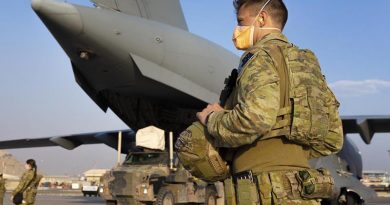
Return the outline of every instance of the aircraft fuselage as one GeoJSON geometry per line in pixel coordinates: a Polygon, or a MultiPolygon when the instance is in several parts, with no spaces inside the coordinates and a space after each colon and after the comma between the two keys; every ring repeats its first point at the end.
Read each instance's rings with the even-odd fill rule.
{"type": "Polygon", "coordinates": [[[94,101],[104,110],[110,108],[132,128],[136,129],[152,124],[167,130],[175,130],[186,127],[189,122],[194,120],[193,114],[208,103],[217,102],[225,78],[238,62],[238,57],[225,49],[209,41],[184,30],[165,24],[107,9],[91,8],[50,1],[35,0],[34,9],[70,58],[75,76],[77,82],[94,101]],[[172,115],[185,115],[177,119],[170,119],[172,115]],[[141,110],[143,116],[139,115],[141,110]]]}

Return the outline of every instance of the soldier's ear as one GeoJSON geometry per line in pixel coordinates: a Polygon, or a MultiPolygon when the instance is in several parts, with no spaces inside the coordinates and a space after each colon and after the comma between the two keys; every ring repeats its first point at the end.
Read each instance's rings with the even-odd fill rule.
{"type": "Polygon", "coordinates": [[[260,25],[260,27],[266,26],[265,25],[265,23],[267,22],[265,22],[267,19],[269,17],[267,12],[266,11],[262,11],[259,15],[258,17],[258,21],[260,25]]]}

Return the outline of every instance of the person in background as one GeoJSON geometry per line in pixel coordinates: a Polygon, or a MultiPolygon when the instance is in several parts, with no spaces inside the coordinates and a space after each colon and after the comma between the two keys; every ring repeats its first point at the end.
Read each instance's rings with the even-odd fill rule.
{"type": "Polygon", "coordinates": [[[5,181],[3,177],[3,173],[0,173],[0,205],[3,205],[3,201],[5,192],[6,191],[5,186],[5,181]]]}
{"type": "Polygon", "coordinates": [[[16,194],[19,193],[23,193],[23,202],[22,204],[30,205],[34,205],[37,192],[37,188],[42,177],[41,175],[37,175],[37,167],[36,163],[34,159],[29,159],[26,161],[25,168],[26,170],[22,176],[20,181],[17,187],[12,193],[11,199],[13,199],[16,194]]]}

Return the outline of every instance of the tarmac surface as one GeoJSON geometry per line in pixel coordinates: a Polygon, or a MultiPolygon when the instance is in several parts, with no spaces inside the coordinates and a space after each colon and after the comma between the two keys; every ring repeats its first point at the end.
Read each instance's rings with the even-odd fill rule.
{"type": "MultiPolygon", "coordinates": [[[[80,195],[67,196],[55,195],[38,195],[36,201],[35,205],[86,205],[84,204],[93,205],[102,205],[106,204],[104,200],[98,197],[84,197],[80,195]]],[[[367,201],[364,205],[390,205],[390,197],[379,197],[376,199],[371,201],[367,201]]],[[[4,199],[4,205],[13,205],[9,198],[9,195],[7,194],[4,199]]]]}
{"type": "MultiPolygon", "coordinates": [[[[86,205],[84,204],[93,205],[104,205],[106,204],[104,200],[99,197],[84,197],[80,194],[79,196],[71,196],[51,195],[38,195],[36,199],[35,205],[86,205]]],[[[4,198],[4,205],[13,205],[13,204],[10,200],[8,193],[4,198]]]]}
{"type": "Polygon", "coordinates": [[[365,205],[390,205],[390,198],[385,198],[381,197],[375,200],[366,202],[365,205]]]}

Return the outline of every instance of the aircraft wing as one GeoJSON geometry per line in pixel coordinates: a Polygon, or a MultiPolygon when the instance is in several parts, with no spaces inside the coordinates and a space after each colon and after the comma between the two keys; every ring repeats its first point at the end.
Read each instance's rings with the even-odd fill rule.
{"type": "Polygon", "coordinates": [[[373,137],[374,133],[381,133],[390,132],[390,116],[343,116],[342,118],[344,134],[355,133],[360,134],[360,135],[362,139],[366,144],[370,144],[371,141],[373,137]]]}
{"type": "MultiPolygon", "coordinates": [[[[79,134],[60,136],[33,139],[29,138],[16,140],[0,141],[0,149],[30,148],[37,147],[59,146],[69,150],[71,150],[81,145],[90,144],[104,144],[117,150],[118,140],[118,132],[122,131],[122,153],[126,153],[135,145],[135,132],[130,129],[128,130],[108,131],[79,134]]],[[[368,144],[370,143],[374,133],[390,132],[390,116],[343,116],[342,118],[344,133],[345,134],[355,133],[360,134],[364,142],[368,144]]]]}
{"type": "Polygon", "coordinates": [[[188,31],[188,29],[182,10],[179,0],[90,0],[98,7],[108,9],[112,9],[130,15],[137,16],[151,20],[157,21],[163,23],[188,31]]]}
{"type": "Polygon", "coordinates": [[[117,149],[118,141],[118,133],[121,131],[122,133],[122,153],[127,153],[135,141],[135,135],[134,131],[130,130],[118,130],[120,131],[113,131],[99,132],[79,134],[52,137],[32,139],[23,139],[4,141],[0,141],[0,149],[30,148],[37,147],[42,147],[59,146],[69,150],[71,150],[81,145],[90,144],[105,144],[113,149],[117,149]]]}

